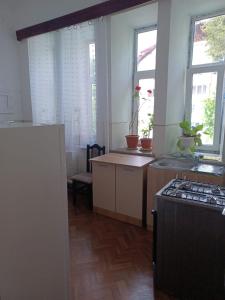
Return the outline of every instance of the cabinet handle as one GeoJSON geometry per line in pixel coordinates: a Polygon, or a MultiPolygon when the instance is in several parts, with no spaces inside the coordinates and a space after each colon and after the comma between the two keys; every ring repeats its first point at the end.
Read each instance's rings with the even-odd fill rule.
{"type": "Polygon", "coordinates": [[[100,167],[104,167],[105,168],[109,166],[108,164],[103,163],[99,163],[98,166],[100,167]]]}

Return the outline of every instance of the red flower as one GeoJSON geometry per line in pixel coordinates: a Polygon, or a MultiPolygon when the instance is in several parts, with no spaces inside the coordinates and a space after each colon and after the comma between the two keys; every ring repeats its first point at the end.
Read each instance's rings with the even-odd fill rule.
{"type": "Polygon", "coordinates": [[[137,85],[135,88],[135,91],[139,92],[141,89],[141,87],[137,85]]]}
{"type": "Polygon", "coordinates": [[[147,90],[148,96],[151,96],[152,94],[152,90],[148,89],[150,90],[147,90]]]}

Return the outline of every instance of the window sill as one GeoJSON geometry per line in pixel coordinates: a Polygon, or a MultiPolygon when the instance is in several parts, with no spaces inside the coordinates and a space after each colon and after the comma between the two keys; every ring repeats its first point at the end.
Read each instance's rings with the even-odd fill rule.
{"type": "Polygon", "coordinates": [[[139,150],[141,149],[140,147],[136,150],[132,150],[125,148],[123,148],[111,149],[110,152],[113,153],[125,154],[134,155],[142,156],[153,157],[152,151],[143,151],[139,150]]]}

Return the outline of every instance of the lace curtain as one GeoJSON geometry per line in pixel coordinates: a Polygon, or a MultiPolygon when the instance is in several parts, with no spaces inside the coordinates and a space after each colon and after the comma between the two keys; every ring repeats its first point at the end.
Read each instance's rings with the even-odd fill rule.
{"type": "MultiPolygon", "coordinates": [[[[61,123],[65,124],[65,132],[68,175],[81,170],[80,161],[81,149],[87,145],[96,142],[96,126],[101,132],[106,120],[96,120],[96,115],[99,115],[98,111],[102,109],[102,104],[103,94],[96,102],[96,79],[95,56],[95,37],[98,31],[104,31],[104,22],[96,25],[93,21],[92,23],[84,23],[57,31],[48,33],[30,38],[28,43],[31,95],[32,105],[33,121],[40,123],[61,123]]],[[[103,132],[99,133],[97,140],[104,141],[103,132]]],[[[106,75],[101,70],[99,80],[106,75]]]]}

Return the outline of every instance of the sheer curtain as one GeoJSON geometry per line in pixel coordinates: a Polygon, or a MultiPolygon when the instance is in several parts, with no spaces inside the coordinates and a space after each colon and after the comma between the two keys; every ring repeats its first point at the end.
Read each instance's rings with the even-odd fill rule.
{"type": "Polygon", "coordinates": [[[95,38],[96,34],[95,23],[84,23],[57,31],[33,37],[28,40],[28,45],[30,76],[30,80],[33,120],[39,123],[61,123],[65,124],[65,131],[68,175],[81,170],[80,164],[82,148],[89,144],[96,142],[96,111],[99,104],[96,100],[96,81],[95,58],[95,38]]]}

